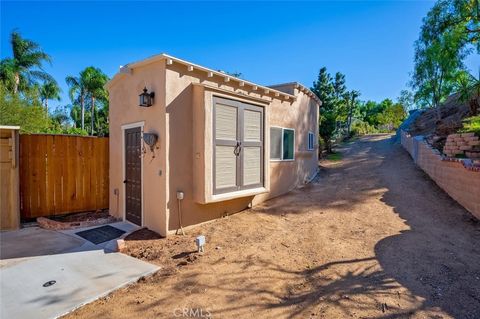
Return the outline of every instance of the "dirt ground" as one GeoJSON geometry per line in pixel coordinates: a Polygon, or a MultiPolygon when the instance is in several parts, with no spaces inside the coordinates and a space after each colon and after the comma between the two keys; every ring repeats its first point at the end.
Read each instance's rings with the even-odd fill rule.
{"type": "Polygon", "coordinates": [[[343,160],[336,162],[322,162],[321,174],[315,183],[247,211],[189,230],[187,236],[173,236],[167,239],[145,240],[149,234],[141,234],[127,242],[127,253],[160,265],[164,268],[158,274],[77,310],[66,318],[186,318],[190,317],[239,318],[480,318],[480,223],[440,189],[420,170],[415,167],[408,155],[399,145],[392,144],[386,135],[366,137],[342,146],[343,160]],[[196,254],[193,240],[198,233],[207,237],[206,252],[202,255],[196,254]]]}

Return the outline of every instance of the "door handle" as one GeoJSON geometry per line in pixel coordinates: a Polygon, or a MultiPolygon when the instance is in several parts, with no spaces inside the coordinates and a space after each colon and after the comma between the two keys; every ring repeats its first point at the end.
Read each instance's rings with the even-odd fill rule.
{"type": "Polygon", "coordinates": [[[235,156],[239,156],[239,155],[241,151],[241,142],[237,141],[237,145],[235,147],[234,152],[235,156]]]}
{"type": "Polygon", "coordinates": [[[126,184],[127,182],[127,180],[124,180],[123,183],[126,184]]]}

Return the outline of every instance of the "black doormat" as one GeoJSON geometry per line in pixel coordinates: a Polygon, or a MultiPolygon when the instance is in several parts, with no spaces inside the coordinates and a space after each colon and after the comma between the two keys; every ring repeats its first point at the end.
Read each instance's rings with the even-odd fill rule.
{"type": "Polygon", "coordinates": [[[96,228],[78,232],[75,234],[95,244],[99,244],[119,237],[126,232],[119,229],[111,226],[107,225],[96,228]]]}

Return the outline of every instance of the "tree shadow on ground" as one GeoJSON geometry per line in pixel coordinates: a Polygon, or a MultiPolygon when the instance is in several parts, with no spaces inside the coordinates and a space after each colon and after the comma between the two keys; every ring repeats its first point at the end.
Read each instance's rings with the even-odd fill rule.
{"type": "Polygon", "coordinates": [[[213,224],[203,228],[212,244],[230,248],[233,252],[223,254],[221,249],[207,252],[202,263],[184,268],[179,276],[157,278],[142,294],[154,296],[143,303],[131,298],[127,305],[135,309],[139,316],[170,317],[175,309],[182,307],[209,309],[213,318],[344,318],[348,317],[389,319],[398,318],[480,318],[480,226],[470,219],[470,215],[432,182],[422,171],[416,168],[406,152],[382,137],[372,136],[343,147],[344,159],[341,164],[324,167],[322,174],[316,183],[259,205],[249,213],[233,216],[231,222],[222,221],[221,227],[213,224]],[[170,293],[158,294],[161,288],[170,293]],[[252,228],[252,219],[258,224],[252,228]]]}

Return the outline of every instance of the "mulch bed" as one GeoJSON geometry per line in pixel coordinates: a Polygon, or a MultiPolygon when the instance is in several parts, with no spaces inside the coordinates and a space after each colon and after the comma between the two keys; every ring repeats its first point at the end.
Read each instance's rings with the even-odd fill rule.
{"type": "Polygon", "coordinates": [[[41,217],[37,218],[37,222],[39,226],[46,229],[57,230],[63,230],[94,226],[106,224],[118,221],[117,219],[109,214],[108,210],[100,210],[93,212],[86,212],[64,215],[60,216],[46,217],[41,217]]]}
{"type": "Polygon", "coordinates": [[[66,215],[56,216],[50,217],[50,219],[61,222],[78,222],[91,221],[103,218],[106,218],[110,216],[108,210],[97,210],[97,211],[68,214],[66,215]]]}

